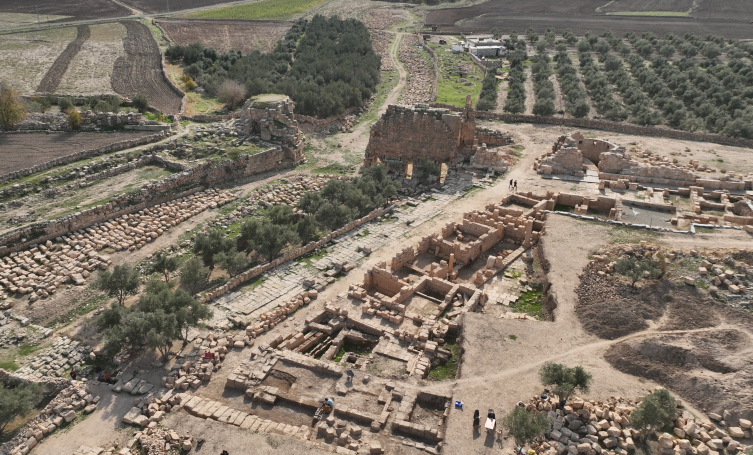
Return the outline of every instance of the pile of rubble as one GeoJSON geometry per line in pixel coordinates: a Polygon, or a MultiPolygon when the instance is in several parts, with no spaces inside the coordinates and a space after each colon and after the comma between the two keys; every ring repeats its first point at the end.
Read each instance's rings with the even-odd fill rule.
{"type": "Polygon", "coordinates": [[[372,30],[371,33],[372,43],[375,51],[381,58],[381,62],[382,62],[380,70],[383,72],[389,72],[394,70],[391,59],[389,55],[389,50],[393,34],[378,30],[372,30]]]}
{"type": "Polygon", "coordinates": [[[286,319],[288,315],[292,314],[299,308],[310,303],[312,299],[318,298],[318,291],[314,290],[310,290],[296,296],[284,304],[275,309],[270,312],[262,313],[257,321],[248,321],[246,324],[246,336],[251,339],[255,338],[261,334],[272,329],[286,319]]]}
{"type": "Polygon", "coordinates": [[[72,340],[64,336],[56,339],[51,346],[41,351],[29,361],[26,365],[14,372],[14,376],[25,379],[34,380],[44,377],[61,377],[66,376],[71,369],[77,369],[81,367],[87,357],[91,355],[91,349],[81,342],[72,340]]]}
{"type": "Polygon", "coordinates": [[[69,234],[22,252],[14,252],[4,257],[0,263],[0,287],[12,293],[29,294],[29,302],[47,298],[63,284],[71,282],[76,285],[83,285],[95,269],[107,269],[111,263],[109,257],[101,255],[97,252],[107,248],[117,251],[127,250],[131,252],[141,248],[181,222],[209,208],[214,208],[230,201],[235,197],[231,192],[209,189],[202,192],[142,210],[137,213],[118,217],[69,234]]]}
{"type": "MultiPolygon", "coordinates": [[[[632,400],[614,396],[605,401],[588,401],[574,399],[561,409],[551,398],[538,396],[531,399],[525,406],[529,412],[546,412],[552,420],[552,430],[545,438],[531,445],[537,453],[551,455],[576,454],[581,453],[591,455],[603,454],[612,455],[623,455],[635,449],[635,439],[641,433],[631,425],[630,415],[641,399],[632,400]]],[[[729,453],[744,452],[746,447],[734,439],[747,439],[751,437],[751,421],[743,419],[739,419],[739,426],[729,427],[726,431],[722,425],[702,422],[687,411],[681,411],[673,420],[673,434],[665,433],[659,436],[659,445],[662,455],[717,455],[725,450],[729,453]]],[[[712,414],[711,418],[720,421],[722,417],[712,414]]],[[[678,408],[683,405],[678,401],[678,408]]]]}
{"type": "Polygon", "coordinates": [[[181,403],[180,393],[176,395],[168,394],[164,395],[162,399],[156,399],[151,393],[136,402],[136,403],[122,419],[124,423],[152,429],[156,427],[158,422],[165,416],[165,414],[177,409],[181,403]]]}
{"type": "MultiPolygon", "coordinates": [[[[599,275],[615,274],[614,267],[619,257],[649,257],[660,263],[665,263],[668,267],[673,261],[688,258],[694,261],[699,261],[696,273],[689,272],[681,278],[687,285],[696,286],[701,282],[708,284],[708,292],[716,297],[725,287],[728,292],[727,297],[744,297],[753,286],[753,266],[743,261],[735,260],[732,256],[733,251],[721,252],[722,256],[712,253],[704,256],[697,251],[684,252],[680,250],[665,250],[658,246],[643,241],[638,245],[620,246],[610,251],[602,250],[592,257],[589,267],[599,275]]],[[[742,255],[749,254],[747,250],[738,250],[734,252],[742,255]]]]}
{"type": "Polygon", "coordinates": [[[145,455],[164,455],[175,453],[175,451],[187,452],[191,450],[193,446],[193,441],[191,436],[187,434],[180,436],[177,431],[159,428],[151,428],[144,431],[138,436],[138,440],[140,447],[140,454],[145,455]]]}
{"type": "MultiPolygon", "coordinates": [[[[420,42],[416,35],[410,34],[404,36],[400,45],[399,56],[400,61],[407,67],[410,76],[399,103],[406,105],[413,105],[419,103],[428,103],[432,101],[432,90],[434,78],[434,70],[433,66],[429,66],[424,58],[420,53],[429,51],[419,49],[420,42]]],[[[428,60],[433,59],[429,55],[428,60]]]]}
{"type": "Polygon", "coordinates": [[[201,383],[209,381],[214,373],[220,369],[229,348],[243,348],[247,346],[252,346],[254,341],[248,336],[218,335],[212,333],[203,338],[199,337],[193,342],[199,347],[199,356],[195,361],[187,360],[181,363],[176,363],[168,375],[162,378],[162,386],[170,389],[181,390],[186,390],[190,387],[196,389],[201,383]]]}
{"type": "MultiPolygon", "coordinates": [[[[405,10],[397,9],[379,8],[381,9],[373,9],[368,12],[364,18],[364,23],[369,29],[382,30],[410,19],[405,10]]],[[[372,30],[372,34],[375,32],[372,30]]]]}
{"type": "Polygon", "coordinates": [[[44,383],[49,387],[54,384],[59,388],[65,387],[60,392],[39,414],[28,421],[17,433],[14,438],[0,447],[0,455],[24,455],[28,453],[47,435],[56,429],[73,421],[78,416],[77,412],[90,413],[95,410],[100,400],[99,396],[93,396],[87,382],[59,380],[55,383],[48,380],[44,383]]]}

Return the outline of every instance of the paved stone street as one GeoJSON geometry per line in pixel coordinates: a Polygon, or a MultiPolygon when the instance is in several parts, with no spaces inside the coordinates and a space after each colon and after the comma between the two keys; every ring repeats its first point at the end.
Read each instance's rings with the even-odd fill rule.
{"type": "MultiPolygon", "coordinates": [[[[262,275],[263,282],[251,290],[242,288],[216,299],[213,303],[233,314],[250,315],[254,317],[283,303],[306,289],[303,284],[304,280],[317,279],[317,282],[327,280],[321,273],[331,268],[334,263],[356,265],[367,256],[363,251],[364,247],[373,251],[397,239],[440,213],[443,207],[466,193],[472,183],[468,180],[452,179],[438,192],[433,192],[424,197],[424,202],[413,200],[393,212],[393,219],[386,221],[368,223],[334,240],[332,245],[326,248],[327,253],[323,258],[309,261],[305,259],[286,263],[262,275]]],[[[215,318],[224,314],[224,311],[215,311],[215,318]]],[[[335,278],[328,278],[332,283],[335,278]]]]}

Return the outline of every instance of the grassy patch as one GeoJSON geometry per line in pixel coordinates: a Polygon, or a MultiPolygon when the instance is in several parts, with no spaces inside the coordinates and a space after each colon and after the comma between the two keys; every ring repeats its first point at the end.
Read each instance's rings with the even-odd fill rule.
{"type": "Polygon", "coordinates": [[[465,54],[454,54],[447,51],[452,45],[442,45],[431,43],[430,46],[435,49],[435,53],[437,54],[439,74],[437,90],[437,102],[449,104],[461,107],[465,106],[466,95],[471,95],[472,99],[477,100],[481,89],[481,81],[483,78],[483,72],[471,62],[469,56],[465,54]],[[458,66],[462,63],[464,68],[468,68],[469,72],[462,78],[458,71],[458,66]]]}
{"type": "Polygon", "coordinates": [[[209,19],[244,19],[248,20],[263,19],[285,19],[308,11],[312,8],[322,3],[325,0],[268,0],[264,1],[230,6],[222,8],[212,9],[189,14],[187,17],[209,19]]]}
{"type": "Polygon", "coordinates": [[[695,227],[695,230],[697,234],[711,234],[715,232],[715,229],[713,228],[701,227],[695,227]]]}
{"type": "Polygon", "coordinates": [[[337,356],[332,360],[335,362],[340,362],[344,356],[344,354],[348,352],[356,354],[362,356],[369,355],[370,351],[367,346],[351,343],[352,342],[345,341],[342,346],[338,352],[337,356]]]}
{"type": "Polygon", "coordinates": [[[510,306],[514,311],[527,314],[538,319],[540,319],[544,314],[543,304],[542,287],[541,283],[530,283],[531,290],[523,292],[517,302],[510,306]]]}
{"type": "Polygon", "coordinates": [[[17,370],[21,367],[19,365],[14,362],[16,361],[11,360],[7,361],[0,362],[0,368],[7,370],[12,372],[17,370]]]}
{"type": "Polygon", "coordinates": [[[509,335],[508,337],[509,339],[514,341],[517,340],[517,336],[515,335],[509,335]]]}
{"type": "Polygon", "coordinates": [[[68,325],[78,318],[78,317],[88,313],[103,304],[107,302],[107,295],[99,293],[85,300],[64,314],[54,319],[45,325],[50,328],[64,327],[68,325]]]}
{"type": "Polygon", "coordinates": [[[659,238],[662,235],[654,231],[648,231],[643,229],[624,227],[614,227],[607,232],[613,242],[617,243],[638,244],[642,239],[650,242],[659,238]]]}
{"type": "Polygon", "coordinates": [[[457,373],[459,363],[460,351],[460,347],[455,338],[448,337],[442,348],[449,350],[452,354],[451,358],[444,364],[436,366],[430,370],[428,375],[432,380],[441,381],[448,379],[454,379],[457,373]]]}
{"type": "Polygon", "coordinates": [[[314,169],[312,169],[312,173],[326,174],[333,175],[347,175],[352,174],[355,170],[355,166],[346,165],[338,163],[332,163],[325,166],[318,167],[314,169]]]}

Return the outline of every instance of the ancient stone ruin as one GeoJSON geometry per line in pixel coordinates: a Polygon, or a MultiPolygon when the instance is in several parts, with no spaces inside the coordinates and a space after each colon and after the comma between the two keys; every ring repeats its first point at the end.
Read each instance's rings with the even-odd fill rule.
{"type": "Polygon", "coordinates": [[[364,164],[368,166],[377,163],[397,164],[404,167],[410,162],[426,158],[438,163],[456,164],[469,161],[481,167],[491,167],[500,170],[506,169],[508,162],[504,156],[499,156],[488,148],[506,145],[512,142],[510,136],[496,131],[475,126],[475,112],[470,108],[470,96],[466,103],[466,109],[461,112],[454,112],[448,109],[430,108],[422,103],[411,107],[391,104],[380,120],[372,126],[369,142],[365,153],[364,164]]]}
{"type": "Polygon", "coordinates": [[[240,119],[236,122],[236,127],[239,134],[245,136],[258,135],[262,141],[269,142],[280,145],[285,153],[287,158],[296,163],[302,161],[305,139],[299,129],[298,123],[295,118],[293,101],[285,95],[263,95],[247,100],[242,109],[240,119]]]}

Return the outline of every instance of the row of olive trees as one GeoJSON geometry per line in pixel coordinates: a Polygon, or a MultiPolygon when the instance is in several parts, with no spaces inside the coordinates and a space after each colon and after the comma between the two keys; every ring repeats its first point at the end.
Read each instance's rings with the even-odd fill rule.
{"type": "Polygon", "coordinates": [[[540,53],[532,58],[532,63],[531,67],[534,86],[535,100],[533,108],[533,114],[543,116],[552,116],[555,112],[555,96],[554,86],[550,78],[553,71],[550,65],[551,60],[547,53],[540,53]]]}
{"type": "Polygon", "coordinates": [[[629,114],[615,98],[613,92],[611,85],[607,78],[593,59],[585,58],[581,62],[581,72],[583,76],[583,80],[599,113],[609,120],[614,121],[622,121],[628,118],[629,114]]]}
{"type": "Polygon", "coordinates": [[[525,85],[526,77],[523,64],[527,57],[525,50],[521,49],[517,49],[508,55],[508,59],[510,63],[510,68],[508,74],[508,93],[503,111],[514,114],[523,113],[525,110],[525,104],[526,96],[525,85]]]}
{"type": "Polygon", "coordinates": [[[482,87],[476,107],[477,110],[487,111],[491,111],[496,107],[497,101],[497,90],[498,86],[497,77],[497,68],[489,68],[487,71],[482,83],[482,87]]]}
{"type": "Polygon", "coordinates": [[[557,54],[555,58],[557,62],[556,68],[557,76],[561,92],[565,102],[566,112],[570,115],[577,118],[583,118],[588,116],[590,109],[587,98],[586,92],[582,89],[578,75],[577,70],[573,65],[570,57],[565,52],[557,54]]]}

